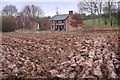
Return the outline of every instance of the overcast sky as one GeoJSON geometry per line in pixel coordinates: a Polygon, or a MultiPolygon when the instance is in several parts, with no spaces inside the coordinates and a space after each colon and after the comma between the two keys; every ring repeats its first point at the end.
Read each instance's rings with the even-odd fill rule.
{"type": "MultiPolygon", "coordinates": [[[[79,1],[97,1],[95,0],[3,0],[5,1],[1,0],[0,0],[1,4],[0,2],[1,7],[0,5],[0,10],[3,10],[1,9],[7,5],[11,4],[15,5],[18,9],[18,11],[22,10],[25,6],[26,5],[32,5],[33,4],[38,6],[42,8],[44,12],[45,16],[54,16],[56,13],[56,7],[58,7],[58,12],[61,14],[68,14],[69,10],[73,10],[75,12],[79,11],[78,10],[77,5],[79,1]]],[[[112,0],[115,1],[120,1],[120,0],[112,0]]],[[[97,0],[100,1],[104,1],[102,0],[97,0]]],[[[108,0],[103,0],[106,1],[108,0]]]]}
{"type": "Polygon", "coordinates": [[[61,14],[68,14],[69,10],[77,11],[77,2],[2,2],[2,8],[6,6],[7,5],[11,4],[15,5],[18,9],[19,11],[23,9],[25,6],[26,5],[32,5],[33,4],[38,6],[41,7],[41,8],[44,12],[45,16],[51,16],[55,15],[57,10],[56,7],[58,7],[58,12],[61,14]]]}

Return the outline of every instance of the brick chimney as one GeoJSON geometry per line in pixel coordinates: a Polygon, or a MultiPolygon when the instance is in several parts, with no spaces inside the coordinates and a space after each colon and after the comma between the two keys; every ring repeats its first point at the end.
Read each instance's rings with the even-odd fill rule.
{"type": "Polygon", "coordinates": [[[69,15],[73,15],[73,11],[69,11],[69,15]]]}

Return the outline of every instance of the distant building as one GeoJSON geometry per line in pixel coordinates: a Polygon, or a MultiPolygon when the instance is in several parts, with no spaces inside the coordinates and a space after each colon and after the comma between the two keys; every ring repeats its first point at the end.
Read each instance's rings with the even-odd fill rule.
{"type": "Polygon", "coordinates": [[[38,23],[31,21],[30,26],[30,30],[39,30],[40,28],[39,23],[38,23]]]}
{"type": "MultiPolygon", "coordinates": [[[[53,19],[50,19],[51,23],[51,30],[56,31],[69,31],[76,30],[75,26],[74,28],[71,24],[71,22],[73,15],[74,17],[73,11],[69,11],[69,14],[56,15],[51,18],[53,19]]],[[[80,29],[82,27],[78,26],[80,27],[77,27],[77,29],[80,29]]]]}

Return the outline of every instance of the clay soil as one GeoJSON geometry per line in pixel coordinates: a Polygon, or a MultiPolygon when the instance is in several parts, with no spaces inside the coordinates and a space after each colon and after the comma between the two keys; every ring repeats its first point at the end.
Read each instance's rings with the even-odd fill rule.
{"type": "Polygon", "coordinates": [[[111,78],[118,78],[119,63],[119,56],[118,58],[119,52],[119,42],[118,37],[119,37],[118,33],[101,33],[95,32],[91,33],[71,32],[48,32],[32,33],[28,34],[22,33],[18,33],[14,32],[16,33],[2,33],[2,41],[1,46],[2,44],[2,50],[1,55],[2,53],[1,64],[2,62],[1,76],[4,78],[9,78],[16,76],[16,77],[29,78],[96,78],[104,78],[106,79],[111,78]]]}

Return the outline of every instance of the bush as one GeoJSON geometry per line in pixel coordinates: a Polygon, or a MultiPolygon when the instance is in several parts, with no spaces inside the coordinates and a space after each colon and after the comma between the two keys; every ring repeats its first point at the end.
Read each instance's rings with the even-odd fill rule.
{"type": "Polygon", "coordinates": [[[118,25],[120,25],[120,15],[119,17],[120,13],[120,10],[118,13],[118,25]]]}
{"type": "Polygon", "coordinates": [[[83,22],[79,14],[78,13],[74,13],[76,14],[72,17],[73,21],[72,19],[71,24],[73,27],[80,27],[78,26],[83,24],[83,22]]]}
{"type": "Polygon", "coordinates": [[[2,32],[8,32],[15,31],[16,27],[16,18],[12,16],[3,16],[2,19],[2,32]]]}

